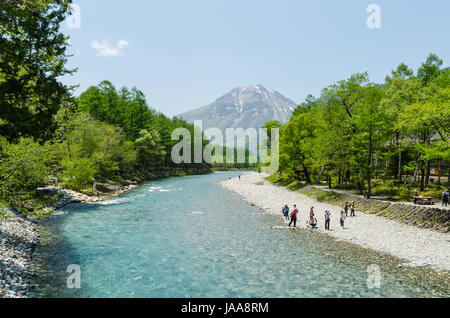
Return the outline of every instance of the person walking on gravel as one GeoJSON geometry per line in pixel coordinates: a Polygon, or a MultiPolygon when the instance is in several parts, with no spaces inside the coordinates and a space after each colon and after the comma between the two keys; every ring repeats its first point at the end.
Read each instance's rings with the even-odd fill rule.
{"type": "Polygon", "coordinates": [[[283,214],[284,216],[288,221],[289,217],[289,208],[287,204],[286,204],[283,209],[283,214]]]}
{"type": "Polygon", "coordinates": [[[314,218],[315,214],[314,213],[314,207],[311,207],[309,216],[310,218],[314,218]]]}
{"type": "Polygon", "coordinates": [[[325,230],[330,230],[330,226],[331,212],[328,210],[326,210],[325,213],[325,230]]]}
{"type": "Polygon", "coordinates": [[[349,204],[347,201],[344,206],[345,215],[348,216],[348,212],[349,204]]]}
{"type": "Polygon", "coordinates": [[[355,216],[355,205],[354,201],[352,201],[350,207],[351,211],[351,215],[349,216],[355,216]]]}
{"type": "Polygon", "coordinates": [[[291,213],[291,220],[289,224],[289,228],[293,222],[294,225],[292,226],[296,227],[297,218],[298,210],[296,209],[296,205],[294,205],[294,208],[292,212],[291,213]]]}
{"type": "Polygon", "coordinates": [[[344,228],[344,224],[345,218],[346,216],[344,211],[343,210],[341,211],[340,222],[341,228],[344,228]]]}

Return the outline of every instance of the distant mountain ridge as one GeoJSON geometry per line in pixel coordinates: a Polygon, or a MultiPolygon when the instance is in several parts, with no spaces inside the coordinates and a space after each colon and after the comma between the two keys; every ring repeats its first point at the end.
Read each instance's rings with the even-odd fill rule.
{"type": "Polygon", "coordinates": [[[263,85],[255,85],[236,88],[219,98],[211,104],[185,113],[179,116],[192,123],[196,120],[203,120],[203,129],[214,127],[224,130],[227,128],[253,128],[257,129],[261,127],[268,121],[277,120],[285,124],[291,116],[297,104],[292,101],[278,92],[266,89],[263,85]]]}

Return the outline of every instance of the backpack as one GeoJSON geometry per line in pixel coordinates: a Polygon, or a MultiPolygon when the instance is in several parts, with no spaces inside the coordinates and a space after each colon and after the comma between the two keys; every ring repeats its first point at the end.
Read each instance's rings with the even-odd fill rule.
{"type": "Polygon", "coordinates": [[[296,209],[292,211],[291,216],[293,218],[297,216],[298,210],[296,209]]]}

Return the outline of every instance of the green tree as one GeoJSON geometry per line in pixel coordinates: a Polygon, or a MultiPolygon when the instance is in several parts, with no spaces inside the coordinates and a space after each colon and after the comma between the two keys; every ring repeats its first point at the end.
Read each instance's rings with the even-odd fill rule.
{"type": "Polygon", "coordinates": [[[322,109],[315,107],[306,112],[301,113],[293,116],[289,122],[282,127],[280,141],[280,168],[295,179],[299,181],[302,174],[307,183],[312,183],[311,175],[314,170],[316,172],[321,163],[318,159],[318,154],[321,149],[317,142],[317,138],[323,126],[321,119],[321,115],[322,109]]]}
{"type": "Polygon", "coordinates": [[[142,129],[139,135],[139,138],[135,141],[138,157],[139,164],[144,167],[149,166],[156,166],[162,164],[162,159],[165,154],[164,146],[161,142],[160,136],[157,131],[149,131],[145,129],[142,129]]]}
{"type": "Polygon", "coordinates": [[[11,205],[18,207],[21,201],[26,200],[33,196],[37,187],[45,183],[49,172],[47,162],[50,151],[50,145],[41,145],[30,138],[20,138],[17,142],[13,143],[8,142],[5,138],[0,136],[0,199],[11,205]]]}
{"type": "Polygon", "coordinates": [[[413,70],[409,68],[406,64],[402,63],[394,70],[392,70],[391,75],[391,77],[387,76],[385,81],[387,82],[385,83],[391,84],[393,78],[394,79],[406,79],[411,78],[414,74],[413,70]]]}
{"type": "Polygon", "coordinates": [[[325,171],[328,176],[329,186],[331,186],[332,177],[337,177],[337,184],[342,184],[345,180],[349,180],[353,172],[358,172],[351,164],[351,149],[350,149],[352,138],[358,133],[355,119],[358,115],[358,109],[366,93],[365,87],[369,82],[368,73],[358,73],[352,75],[349,79],[339,81],[335,84],[329,86],[322,90],[320,101],[321,99],[324,109],[324,118],[326,125],[324,129],[322,139],[327,145],[323,153],[326,160],[325,171]]]}
{"type": "Polygon", "coordinates": [[[383,90],[383,97],[381,101],[381,105],[385,116],[386,129],[390,131],[391,136],[393,136],[390,142],[390,157],[395,159],[395,167],[393,170],[393,176],[400,181],[399,186],[402,179],[402,168],[405,163],[407,165],[406,158],[403,158],[407,149],[410,140],[406,138],[405,131],[400,130],[397,124],[399,115],[405,112],[408,105],[410,105],[416,102],[423,97],[423,91],[421,82],[418,78],[396,75],[400,72],[393,71],[394,76],[388,79],[383,90]]]}
{"type": "Polygon", "coordinates": [[[267,148],[270,150],[272,148],[271,144],[272,140],[272,129],[280,129],[282,125],[280,123],[278,120],[273,120],[275,121],[270,121],[265,124],[262,128],[265,129],[267,129],[267,140],[263,140],[262,142],[267,144],[267,148]]]}
{"type": "Polygon", "coordinates": [[[81,112],[73,120],[71,124],[71,130],[67,132],[62,142],[58,144],[63,168],[63,178],[67,185],[77,190],[83,190],[83,188],[93,183],[94,179],[102,179],[117,175],[124,171],[130,171],[136,164],[136,153],[133,143],[126,140],[121,128],[115,126],[100,122],[92,118],[89,114],[81,112]],[[81,168],[86,165],[86,172],[81,168]]]}
{"type": "MultiPolygon", "coordinates": [[[[425,89],[423,98],[419,99],[414,103],[407,106],[404,112],[400,114],[397,126],[405,130],[414,146],[414,150],[417,154],[417,162],[422,164],[422,169],[425,164],[433,160],[439,160],[449,164],[450,150],[449,140],[450,126],[450,71],[447,70],[430,81],[428,87],[425,89]]],[[[425,185],[424,174],[422,171],[421,185],[420,183],[421,191],[423,191],[425,185]]],[[[427,169],[429,174],[429,163],[427,169]]]]}
{"type": "Polygon", "coordinates": [[[357,113],[355,121],[358,133],[353,136],[352,141],[352,152],[353,166],[359,171],[362,178],[361,184],[365,178],[367,185],[367,198],[371,197],[372,186],[371,182],[374,174],[374,158],[383,159],[383,154],[382,150],[386,131],[384,124],[385,116],[380,106],[380,102],[382,94],[380,87],[377,85],[371,85],[365,88],[366,92],[357,113]]]}
{"type": "Polygon", "coordinates": [[[15,140],[22,136],[32,136],[44,140],[50,139],[56,127],[53,116],[58,110],[62,102],[70,97],[68,88],[59,81],[60,76],[73,72],[65,68],[67,57],[66,53],[67,39],[60,31],[60,23],[68,16],[70,0],[20,0],[18,1],[0,1],[0,8],[0,134],[11,140],[15,140]]]}
{"type": "Polygon", "coordinates": [[[427,58],[425,62],[420,65],[422,66],[418,69],[417,76],[417,77],[423,80],[425,87],[433,78],[437,77],[440,73],[440,68],[443,63],[443,60],[439,58],[436,54],[430,54],[427,58]]]}

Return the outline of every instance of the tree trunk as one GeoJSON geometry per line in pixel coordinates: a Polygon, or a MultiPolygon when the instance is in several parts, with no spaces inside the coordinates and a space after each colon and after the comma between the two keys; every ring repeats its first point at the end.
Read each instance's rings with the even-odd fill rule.
{"type": "Polygon", "coordinates": [[[317,182],[320,183],[321,178],[324,171],[324,169],[325,165],[322,165],[321,170],[319,174],[317,182]]]}
{"type": "Polygon", "coordinates": [[[328,185],[330,190],[332,187],[331,181],[331,177],[332,176],[328,175],[328,185]]]}
{"type": "Polygon", "coordinates": [[[375,180],[378,180],[378,174],[379,168],[378,170],[379,163],[379,159],[378,156],[375,160],[375,174],[374,176],[375,180]]]}
{"type": "Polygon", "coordinates": [[[362,194],[364,186],[364,182],[362,178],[362,181],[361,179],[357,181],[356,184],[356,189],[360,192],[358,193],[362,194]]]}
{"type": "Polygon", "coordinates": [[[69,154],[69,159],[72,160],[72,156],[70,146],[70,142],[68,138],[67,139],[67,146],[69,154]]]}
{"type": "Polygon", "coordinates": [[[399,151],[398,164],[398,180],[399,180],[398,182],[399,188],[402,181],[402,153],[403,152],[399,151]]]}
{"type": "Polygon", "coordinates": [[[419,162],[419,158],[416,162],[416,166],[415,168],[413,177],[408,188],[410,190],[412,187],[416,178],[418,172],[419,162]]]}
{"type": "Polygon", "coordinates": [[[294,171],[294,177],[295,181],[301,181],[301,176],[298,170],[297,171],[297,167],[294,171]]]}
{"type": "Polygon", "coordinates": [[[395,164],[394,173],[394,179],[398,177],[400,173],[401,167],[401,152],[399,142],[400,136],[398,132],[396,132],[395,141],[396,139],[395,145],[398,151],[399,151],[399,155],[396,160],[395,164]]]}
{"type": "Polygon", "coordinates": [[[430,185],[429,184],[430,178],[430,161],[427,161],[427,165],[426,180],[426,186],[430,185]]]}
{"type": "Polygon", "coordinates": [[[388,175],[390,162],[390,159],[387,159],[386,162],[385,169],[383,175],[383,181],[385,181],[388,175]]]}
{"type": "Polygon", "coordinates": [[[303,166],[303,170],[307,184],[311,184],[312,183],[311,180],[310,175],[306,166],[303,166]]]}
{"type": "Polygon", "coordinates": [[[372,133],[372,129],[370,130],[369,139],[370,137],[369,144],[369,149],[368,168],[368,172],[367,181],[368,185],[367,196],[365,197],[370,198],[371,196],[371,184],[372,168],[372,164],[373,148],[372,133]]]}
{"type": "Polygon", "coordinates": [[[424,191],[425,179],[425,170],[423,166],[423,162],[422,165],[421,172],[420,187],[420,191],[424,191]]]}

